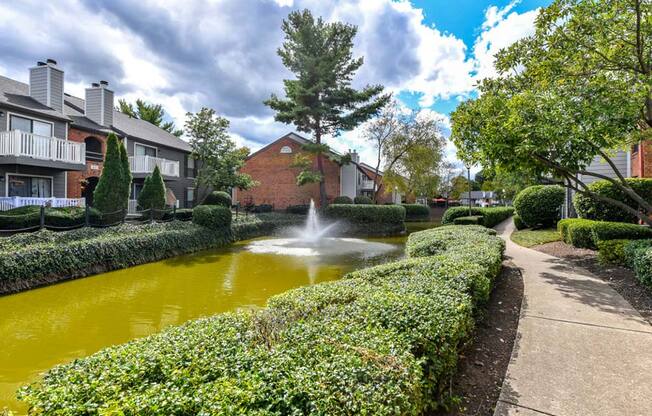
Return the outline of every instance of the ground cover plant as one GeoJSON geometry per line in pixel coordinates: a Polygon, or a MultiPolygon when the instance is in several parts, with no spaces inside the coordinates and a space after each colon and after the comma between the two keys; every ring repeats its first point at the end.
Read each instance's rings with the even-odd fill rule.
{"type": "Polygon", "coordinates": [[[510,237],[512,241],[521,246],[526,247],[531,247],[551,242],[560,241],[561,239],[560,233],[555,229],[539,229],[535,230],[525,229],[513,231],[510,237]]]}
{"type": "Polygon", "coordinates": [[[264,309],[223,314],[168,329],[162,333],[103,350],[93,355],[50,370],[40,381],[22,390],[20,397],[28,403],[32,414],[181,414],[264,415],[313,414],[343,415],[358,414],[390,415],[421,414],[438,406],[450,375],[454,373],[460,349],[471,333],[478,308],[488,297],[492,281],[500,270],[504,243],[492,231],[479,226],[450,226],[411,234],[406,247],[408,259],[348,274],[343,280],[304,287],[273,297],[264,309]]]}

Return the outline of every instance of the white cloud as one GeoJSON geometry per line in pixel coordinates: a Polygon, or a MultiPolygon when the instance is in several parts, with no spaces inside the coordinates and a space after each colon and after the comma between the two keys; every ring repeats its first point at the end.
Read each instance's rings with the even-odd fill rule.
{"type": "Polygon", "coordinates": [[[492,6],[487,9],[485,13],[485,20],[482,26],[482,32],[476,39],[473,49],[473,53],[475,62],[476,78],[478,80],[489,77],[494,77],[498,75],[495,65],[495,55],[499,50],[508,46],[520,39],[534,33],[534,21],[538,14],[539,9],[528,11],[520,14],[516,12],[510,12],[519,1],[514,1],[503,8],[492,6]]]}

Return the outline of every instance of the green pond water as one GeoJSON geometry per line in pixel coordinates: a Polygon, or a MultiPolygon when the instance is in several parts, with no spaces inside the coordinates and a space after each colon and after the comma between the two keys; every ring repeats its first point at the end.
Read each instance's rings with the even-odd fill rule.
{"type": "Polygon", "coordinates": [[[39,374],[58,364],[89,355],[103,348],[155,333],[170,325],[177,325],[189,320],[235,309],[263,306],[269,297],[293,288],[338,279],[346,272],[403,256],[404,237],[371,240],[392,245],[388,252],[373,258],[368,258],[363,254],[344,254],[320,256],[294,256],[251,252],[247,247],[252,241],[244,241],[227,248],[206,251],[62,283],[0,298],[0,414],[3,407],[25,413],[25,405],[15,400],[15,391],[20,386],[38,379],[39,374]]]}

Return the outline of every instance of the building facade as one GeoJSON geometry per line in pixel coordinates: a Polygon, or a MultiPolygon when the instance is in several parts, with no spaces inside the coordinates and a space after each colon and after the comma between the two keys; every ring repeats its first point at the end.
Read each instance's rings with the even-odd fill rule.
{"type": "MultiPolygon", "coordinates": [[[[271,143],[249,156],[240,172],[248,174],[260,184],[248,191],[234,190],[233,195],[234,202],[238,202],[242,205],[257,205],[266,204],[271,205],[277,210],[284,209],[293,205],[306,205],[312,199],[319,204],[319,183],[314,183],[301,186],[297,186],[297,176],[302,169],[293,167],[296,155],[302,153],[303,146],[311,141],[295,133],[290,133],[271,143]]],[[[342,156],[333,152],[323,158],[327,199],[330,203],[336,196],[348,196],[352,198],[363,195],[373,197],[373,168],[360,162],[357,153],[351,152],[351,163],[341,164],[334,161],[342,156]]],[[[382,202],[401,202],[401,195],[396,192],[386,194],[381,187],[382,202]]],[[[317,169],[316,158],[312,157],[313,169],[317,169]]]]}
{"type": "Polygon", "coordinates": [[[108,134],[113,132],[126,146],[133,178],[132,191],[129,207],[132,212],[136,209],[136,200],[146,176],[158,165],[164,178],[168,206],[191,207],[194,203],[194,187],[195,165],[188,143],[166,131],[145,121],[130,117],[114,109],[114,94],[105,80],[86,88],[84,99],[64,93],[64,71],[51,59],[30,68],[29,85],[0,76],[0,178],[0,210],[25,205],[79,206],[92,203],[93,192],[102,172],[108,134]]]}

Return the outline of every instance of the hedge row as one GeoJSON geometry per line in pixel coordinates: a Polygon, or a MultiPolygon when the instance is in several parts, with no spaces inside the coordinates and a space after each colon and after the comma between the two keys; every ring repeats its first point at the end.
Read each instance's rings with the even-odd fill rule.
{"type": "MultiPolygon", "coordinates": [[[[580,218],[603,221],[626,222],[632,223],[637,222],[638,218],[630,213],[618,207],[608,203],[597,200],[588,195],[577,193],[573,199],[573,204],[580,218]]],[[[598,194],[624,203],[633,208],[638,209],[637,203],[609,181],[605,180],[601,180],[588,185],[589,189],[598,194]]],[[[648,178],[626,178],[628,185],[640,196],[647,201],[652,202],[652,179],[648,178]]]]}
{"type": "Polygon", "coordinates": [[[624,247],[625,264],[634,271],[638,280],[652,290],[652,240],[638,240],[628,242],[624,247]]]}
{"type": "Polygon", "coordinates": [[[482,218],[484,217],[480,216],[476,215],[477,216],[471,216],[459,217],[455,218],[454,223],[456,225],[481,225],[482,223],[482,218]]]}
{"type": "Polygon", "coordinates": [[[498,224],[513,215],[514,211],[513,207],[489,207],[485,208],[479,207],[471,207],[471,208],[459,206],[460,207],[451,207],[446,210],[442,218],[442,224],[454,224],[456,218],[463,217],[468,217],[479,216],[483,218],[481,224],[487,227],[492,227],[498,224]]]}
{"type": "Polygon", "coordinates": [[[21,395],[35,413],[64,414],[144,414],[297,415],[304,414],[345,415],[358,414],[377,415],[422,414],[438,405],[441,392],[454,372],[460,349],[471,335],[477,305],[487,299],[493,279],[501,266],[503,242],[480,227],[451,226],[412,234],[408,242],[409,259],[352,273],[343,280],[300,288],[272,298],[265,309],[223,314],[168,329],[162,333],[103,350],[93,355],[50,370],[41,381],[23,389],[21,395]],[[427,240],[438,249],[418,250],[427,240]]]}
{"type": "Polygon", "coordinates": [[[405,208],[406,214],[406,221],[428,221],[430,218],[430,209],[427,205],[419,204],[400,204],[405,208]]]}
{"type": "MultiPolygon", "coordinates": [[[[35,227],[40,225],[40,206],[26,206],[22,207],[0,212],[0,230],[16,230],[26,228],[35,227]]],[[[45,224],[50,226],[59,227],[69,227],[81,225],[85,223],[85,208],[77,207],[69,207],[61,208],[45,207],[45,224]]],[[[94,224],[101,224],[101,214],[95,209],[90,209],[90,221],[94,224]]]]}
{"type": "Polygon", "coordinates": [[[648,227],[634,224],[611,222],[607,222],[573,218],[559,221],[557,227],[563,241],[576,247],[582,248],[597,249],[600,241],[607,240],[627,239],[631,240],[638,239],[652,238],[652,229],[648,227]]]}
{"type": "Polygon", "coordinates": [[[343,222],[346,226],[339,229],[340,233],[347,235],[358,236],[378,236],[393,235],[401,233],[405,231],[405,208],[399,205],[343,204],[330,204],[324,211],[325,217],[329,219],[343,222]]]}

